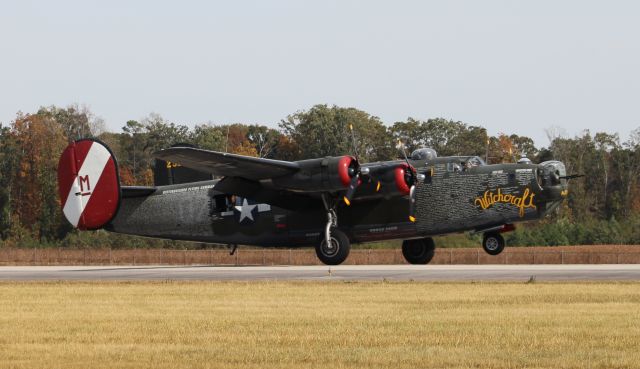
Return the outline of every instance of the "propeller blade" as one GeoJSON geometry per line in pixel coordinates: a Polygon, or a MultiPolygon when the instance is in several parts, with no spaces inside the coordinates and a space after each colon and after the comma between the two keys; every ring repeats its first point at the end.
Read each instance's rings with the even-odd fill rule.
{"type": "Polygon", "coordinates": [[[358,154],[355,136],[352,124],[349,124],[349,128],[351,133],[351,137],[353,149],[355,156],[357,162],[358,160],[358,154]]]}
{"type": "Polygon", "coordinates": [[[409,200],[410,198],[409,211],[409,219],[412,223],[416,221],[415,212],[416,199],[415,190],[415,185],[412,185],[410,189],[409,200]]]}
{"type": "Polygon", "coordinates": [[[357,174],[353,176],[350,183],[346,193],[343,199],[346,205],[350,207],[351,201],[351,200],[359,184],[359,173],[357,173],[357,174]]]}
{"type": "Polygon", "coordinates": [[[406,163],[410,166],[406,152],[406,149],[404,143],[400,140],[398,140],[398,146],[399,148],[402,152],[406,163]]]}

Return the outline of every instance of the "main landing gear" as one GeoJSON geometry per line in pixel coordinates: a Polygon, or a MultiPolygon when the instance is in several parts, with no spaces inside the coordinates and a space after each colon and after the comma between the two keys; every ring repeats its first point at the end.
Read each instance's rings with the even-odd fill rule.
{"type": "Polygon", "coordinates": [[[320,261],[327,265],[338,265],[345,261],[349,254],[350,250],[350,242],[345,233],[336,228],[332,227],[330,231],[329,242],[327,242],[327,237],[321,236],[319,241],[316,245],[316,254],[320,261]]]}
{"type": "Polygon", "coordinates": [[[405,259],[408,263],[413,264],[426,264],[430,262],[434,256],[435,252],[435,244],[432,238],[428,237],[429,238],[406,240],[404,240],[402,244],[402,252],[405,259]]]}
{"type": "Polygon", "coordinates": [[[344,232],[340,231],[337,227],[337,215],[335,211],[335,204],[331,206],[332,201],[325,196],[323,196],[323,200],[327,214],[327,222],[324,234],[321,234],[315,248],[317,257],[326,265],[338,265],[345,261],[349,254],[351,245],[349,239],[344,232]]]}

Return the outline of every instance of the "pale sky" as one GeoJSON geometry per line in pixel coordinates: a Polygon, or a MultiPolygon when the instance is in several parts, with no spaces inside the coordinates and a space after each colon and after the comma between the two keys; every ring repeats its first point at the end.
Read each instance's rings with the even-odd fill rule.
{"type": "Polygon", "coordinates": [[[140,119],[154,111],[170,121],[191,126],[197,123],[258,123],[274,126],[289,114],[322,103],[359,108],[379,117],[388,125],[411,116],[420,119],[442,117],[487,127],[490,134],[515,133],[532,137],[538,145],[548,145],[544,128],[562,126],[570,137],[583,130],[617,132],[625,139],[630,131],[640,126],[640,1],[314,1],[6,1],[0,0],[0,121],[6,125],[14,119],[17,111],[33,112],[41,105],[85,104],[106,122],[108,130],[118,131],[128,119],[140,119]]]}

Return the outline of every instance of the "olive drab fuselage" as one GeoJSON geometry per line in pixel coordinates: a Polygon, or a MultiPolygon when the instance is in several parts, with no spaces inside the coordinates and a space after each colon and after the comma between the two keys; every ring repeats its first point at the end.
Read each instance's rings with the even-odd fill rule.
{"type": "MultiPolygon", "coordinates": [[[[383,189],[375,182],[362,184],[349,206],[337,199],[338,228],[354,243],[396,239],[410,239],[463,231],[483,231],[504,225],[541,218],[559,205],[567,193],[564,164],[557,162],[485,165],[478,157],[438,157],[427,160],[408,160],[424,178],[416,184],[416,222],[408,220],[409,196],[391,193],[387,196],[372,196],[383,189]]],[[[152,193],[123,192],[118,213],[105,228],[116,232],[153,237],[215,243],[284,247],[310,246],[316,244],[323,232],[327,214],[320,201],[312,202],[307,206],[286,208],[216,191],[217,180],[198,182],[156,187],[152,193]]],[[[377,163],[367,164],[373,168],[377,163]]]]}

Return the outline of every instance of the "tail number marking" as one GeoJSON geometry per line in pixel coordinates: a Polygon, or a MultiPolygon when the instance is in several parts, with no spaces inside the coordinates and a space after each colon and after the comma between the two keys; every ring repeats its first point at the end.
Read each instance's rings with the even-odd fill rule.
{"type": "Polygon", "coordinates": [[[78,176],[78,184],[80,188],[80,191],[75,193],[76,196],[87,196],[91,195],[91,188],[90,184],[89,175],[84,175],[86,176],[78,176]],[[86,184],[86,190],[85,192],[84,184],[86,184]]]}

